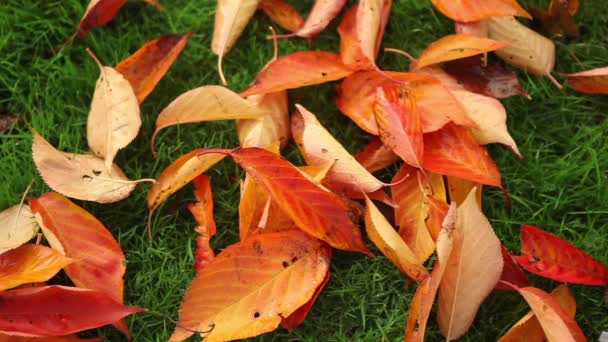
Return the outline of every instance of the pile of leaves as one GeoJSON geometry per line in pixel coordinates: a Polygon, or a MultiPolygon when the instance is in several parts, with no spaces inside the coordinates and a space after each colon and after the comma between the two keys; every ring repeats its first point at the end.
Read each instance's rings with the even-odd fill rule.
{"type": "MultiPolygon", "coordinates": [[[[137,137],[141,124],[139,107],[184,49],[192,33],[164,36],[147,43],[115,67],[104,66],[89,49],[100,70],[87,121],[87,138],[92,154],[78,154],[57,150],[35,131],[31,153],[42,178],[53,191],[0,211],[0,339],[49,337],[38,341],[76,341],[74,333],[111,323],[129,337],[124,317],[146,309],[123,305],[125,259],[121,247],[101,222],[67,198],[110,204],[128,197],[139,183],[153,182],[148,195],[148,228],[152,239],[152,213],[170,196],[192,181],[196,201],[188,206],[196,221],[195,277],[186,292],[171,341],[181,341],[196,333],[213,342],[251,337],[282,327],[292,330],[303,322],[329,278],[332,248],[373,255],[362,235],[363,226],[370,242],[410,280],[418,283],[405,324],[405,341],[422,341],[433,304],[437,302],[437,323],[447,341],[463,336],[472,324],[482,302],[493,291],[517,291],[532,308],[500,340],[582,341],[586,338],[574,319],[576,303],[567,284],[608,285],[608,268],[559,237],[527,224],[521,227],[521,252],[514,256],[501,243],[481,209],[483,185],[500,188],[510,206],[508,191],[502,185],[500,170],[483,145],[498,142],[522,157],[506,126],[506,111],[500,100],[512,96],[528,96],[514,73],[497,64],[488,64],[488,54],[493,52],[507,63],[531,73],[551,77],[555,60],[555,43],[524,25],[514,17],[533,17],[513,0],[432,0],[437,10],[455,21],[455,33],[432,42],[416,59],[401,50],[385,49],[411,59],[409,71],[383,70],[375,63],[393,4],[390,0],[362,0],[346,9],[346,0],[316,1],[307,19],[282,0],[218,0],[212,48],[218,56],[219,78],[226,84],[221,63],[258,8],[289,33],[269,36],[275,41],[275,57],[260,71],[250,87],[240,94],[220,85],[205,85],[180,95],[158,115],[151,143],[152,150],[161,130],[173,125],[218,120],[236,120],[240,146],[197,149],[177,158],[155,179],[129,180],[114,161],[115,155],[137,137]],[[363,130],[376,137],[356,156],[352,156],[303,104],[296,103],[291,116],[287,90],[339,80],[336,106],[363,130]],[[210,242],[216,231],[211,183],[205,172],[228,156],[245,170],[239,205],[239,242],[216,253],[210,242]],[[339,27],[340,54],[322,51],[301,51],[278,57],[276,39],[313,39],[342,11],[339,27]],[[529,284],[525,271],[564,283],[548,293],[529,284]],[[293,140],[307,163],[298,167],[280,156],[280,150],[293,140]],[[372,174],[400,162],[401,167],[388,184],[372,174]],[[75,286],[44,285],[63,268],[75,286]]],[[[579,1],[553,0],[548,10],[531,9],[540,31],[550,36],[578,36],[575,19],[579,1]]],[[[81,38],[96,26],[110,22],[126,1],[92,0],[73,38],[81,38]]],[[[572,88],[588,93],[608,94],[608,67],[564,75],[572,88]]],[[[161,9],[159,2],[147,1],[161,9]]]]}

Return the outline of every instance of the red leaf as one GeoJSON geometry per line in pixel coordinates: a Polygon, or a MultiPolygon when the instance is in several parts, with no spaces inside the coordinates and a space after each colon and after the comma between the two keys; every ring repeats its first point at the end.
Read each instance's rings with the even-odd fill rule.
{"type": "Polygon", "coordinates": [[[102,337],[100,338],[82,339],[77,336],[73,335],[69,335],[56,337],[33,337],[13,336],[0,334],[0,342],[99,342],[106,341],[106,339],[102,337]]]}
{"type": "Polygon", "coordinates": [[[440,130],[436,132],[425,134],[424,139],[425,150],[424,155],[423,164],[426,169],[439,174],[458,177],[480,183],[495,186],[502,189],[501,177],[500,172],[485,148],[479,145],[471,134],[466,128],[450,123],[440,130]]]}
{"type": "Polygon", "coordinates": [[[267,14],[273,22],[285,29],[294,32],[301,28],[304,23],[304,19],[300,15],[290,4],[282,0],[261,0],[257,7],[267,14]]]}
{"type": "MultiPolygon", "coordinates": [[[[328,267],[325,277],[315,291],[312,297],[307,303],[300,307],[290,315],[286,317],[281,320],[281,327],[288,330],[292,330],[304,322],[316,300],[318,296],[330,279],[331,273],[328,267]]],[[[327,260],[331,259],[331,248],[324,248],[324,250],[328,256],[327,260]]]]}
{"type": "Polygon", "coordinates": [[[571,244],[555,235],[546,232],[536,227],[529,225],[522,225],[520,237],[522,242],[521,256],[515,256],[515,260],[526,270],[537,275],[562,282],[592,285],[604,285],[608,284],[608,269],[598,261],[571,244]]]}
{"type": "Polygon", "coordinates": [[[214,207],[212,191],[209,177],[203,174],[197,177],[193,182],[195,189],[194,193],[198,202],[189,204],[188,208],[196,219],[198,225],[195,229],[200,235],[196,238],[197,245],[195,253],[195,262],[194,267],[198,272],[214,259],[215,254],[210,245],[210,240],[216,233],[216,226],[213,214],[214,207]]]}
{"type": "Polygon", "coordinates": [[[345,77],[353,72],[344,65],[337,54],[321,51],[300,51],[284,56],[278,58],[267,65],[263,70],[259,72],[254,83],[246,90],[239,95],[244,96],[249,96],[255,94],[262,94],[323,83],[340,79],[345,77]]]}
{"type": "Polygon", "coordinates": [[[115,322],[126,316],[146,310],[138,307],[125,306],[117,302],[105,293],[92,290],[61,286],[44,286],[0,292],[0,332],[10,335],[23,336],[59,336],[94,328],[115,322]]]}
{"type": "Polygon", "coordinates": [[[563,75],[568,78],[568,84],[573,88],[583,93],[596,94],[608,94],[608,67],[603,67],[572,74],[563,75]]]}
{"type": "Polygon", "coordinates": [[[89,4],[85,13],[80,22],[76,35],[79,38],[84,38],[92,28],[105,25],[114,18],[121,8],[126,2],[126,0],[92,0],[89,4]]]}
{"type": "MultiPolygon", "coordinates": [[[[502,274],[500,280],[513,284],[519,287],[525,287],[530,285],[528,279],[526,275],[523,271],[517,264],[514,259],[513,255],[501,244],[501,249],[504,263],[503,268],[502,274]]],[[[503,282],[499,281],[494,290],[500,290],[511,291],[514,289],[512,287],[504,284],[503,282]]]]}
{"type": "Polygon", "coordinates": [[[313,236],[325,241],[335,248],[353,251],[358,251],[372,255],[363,241],[360,229],[354,224],[349,215],[349,208],[338,196],[320,187],[305,176],[293,165],[280,156],[260,148],[241,148],[231,152],[223,150],[207,150],[207,154],[215,152],[228,154],[263,186],[276,204],[291,217],[298,227],[313,236]]]}

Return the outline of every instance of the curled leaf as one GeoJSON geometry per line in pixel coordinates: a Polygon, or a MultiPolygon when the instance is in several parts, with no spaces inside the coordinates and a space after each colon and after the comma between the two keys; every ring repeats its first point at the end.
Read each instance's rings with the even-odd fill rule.
{"type": "Polygon", "coordinates": [[[126,2],[126,0],[91,0],[81,20],[77,32],[74,34],[79,38],[84,38],[92,28],[105,25],[114,18],[119,11],[126,2]]]}
{"type": "Polygon", "coordinates": [[[258,6],[264,13],[268,15],[273,22],[285,29],[289,31],[294,32],[301,28],[304,23],[304,19],[300,15],[290,4],[283,0],[261,0],[258,6]]]}
{"type": "Polygon", "coordinates": [[[494,40],[466,34],[453,34],[441,38],[428,46],[421,54],[416,63],[416,68],[421,68],[435,64],[464,58],[489,52],[504,48],[509,44],[494,40]]]}
{"type": "Polygon", "coordinates": [[[196,219],[198,225],[195,229],[199,234],[196,240],[195,262],[194,267],[197,272],[200,271],[215,258],[215,253],[210,245],[210,239],[215,235],[217,230],[213,213],[214,207],[213,198],[210,180],[208,176],[203,174],[194,179],[193,183],[195,188],[194,192],[197,202],[189,204],[188,208],[196,219]]]}
{"type": "Polygon", "coordinates": [[[567,77],[569,85],[576,90],[584,93],[595,94],[608,94],[608,67],[603,67],[572,74],[562,75],[567,77]]]}

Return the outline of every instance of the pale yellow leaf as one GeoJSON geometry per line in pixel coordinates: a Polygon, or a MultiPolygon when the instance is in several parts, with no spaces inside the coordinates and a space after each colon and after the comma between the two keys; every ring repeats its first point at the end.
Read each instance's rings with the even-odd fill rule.
{"type": "Polygon", "coordinates": [[[265,147],[277,141],[279,141],[282,148],[287,144],[290,135],[289,124],[289,119],[287,91],[279,91],[279,92],[255,95],[250,96],[246,99],[268,114],[255,119],[244,119],[236,121],[238,135],[240,143],[242,147],[265,147]]]}
{"type": "Polygon", "coordinates": [[[22,205],[15,205],[0,212],[0,254],[20,246],[31,239],[37,234],[39,227],[36,222],[34,215],[28,205],[24,204],[22,205]]]}

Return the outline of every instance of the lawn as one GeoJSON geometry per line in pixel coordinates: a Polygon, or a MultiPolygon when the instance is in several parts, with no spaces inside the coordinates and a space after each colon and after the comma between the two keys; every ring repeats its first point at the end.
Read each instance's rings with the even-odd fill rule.
{"type": "MultiPolygon", "coordinates": [[[[149,40],[168,33],[181,33],[196,29],[183,53],[142,106],[143,125],[137,140],[119,153],[116,161],[130,178],[156,177],[173,159],[197,147],[235,147],[238,143],[233,121],[178,126],[164,130],[157,140],[158,158],[152,158],[149,143],[157,113],[178,95],[197,86],[220,83],[210,47],[215,1],[164,0],[164,14],[140,1],[130,1],[108,26],[94,29],[86,39],[79,40],[55,54],[49,52],[72,34],[86,6],[85,0],[39,1],[3,0],[0,6],[0,112],[17,113],[26,123],[0,136],[0,209],[18,203],[27,185],[34,178],[31,197],[50,190],[39,177],[31,157],[31,127],[39,131],[50,143],[64,151],[87,153],[86,120],[99,69],[84,50],[89,46],[106,65],[114,65],[149,40]]],[[[489,148],[502,172],[504,183],[514,203],[510,211],[500,190],[485,188],[484,210],[504,244],[512,251],[519,251],[519,225],[527,222],[559,235],[608,265],[608,97],[579,94],[570,89],[560,90],[547,79],[518,73],[532,100],[517,96],[503,101],[509,113],[508,126],[524,157],[522,161],[501,145],[489,148]]],[[[76,201],[100,219],[118,238],[129,262],[125,279],[125,302],[176,318],[181,298],[193,275],[194,222],[184,205],[194,199],[190,186],[180,191],[158,210],[153,222],[153,240],[146,236],[146,197],[149,185],[139,186],[128,199],[109,205],[76,201]]],[[[332,262],[332,277],[305,323],[290,334],[282,329],[255,339],[261,341],[401,341],[408,307],[415,288],[382,256],[371,259],[360,254],[337,252],[332,262]]],[[[608,13],[602,0],[581,1],[581,9],[577,17],[582,33],[579,40],[558,42],[556,72],[570,72],[608,65],[608,13]]],[[[416,56],[427,44],[452,31],[451,23],[433,9],[428,0],[396,0],[382,46],[403,49],[416,56]]],[[[256,15],[223,63],[230,89],[244,90],[260,68],[273,56],[272,44],[265,39],[271,21],[262,15],[256,15]]],[[[354,154],[371,138],[339,112],[334,104],[335,83],[290,91],[291,104],[296,99],[318,115],[323,124],[354,154]]],[[[242,177],[245,173],[229,160],[209,171],[214,189],[218,235],[212,242],[217,251],[238,240],[237,204],[240,186],[233,176],[242,177]]],[[[529,309],[516,293],[493,293],[483,304],[475,322],[462,341],[491,341],[498,338],[529,309]]],[[[578,304],[576,319],[591,341],[608,328],[608,308],[603,302],[604,288],[572,285],[578,304]]],[[[128,318],[135,341],[165,341],[175,325],[159,315],[142,313],[128,318]]],[[[279,41],[280,54],[309,49],[337,51],[339,43],[335,22],[313,42],[294,39],[279,41]]],[[[404,70],[408,60],[393,54],[380,54],[379,65],[386,69],[404,70]]],[[[123,337],[110,327],[91,334],[107,336],[111,341],[122,341],[123,337]]],[[[433,319],[427,331],[427,341],[443,340],[433,319]]],[[[548,291],[558,284],[554,282],[531,276],[534,284],[548,291]]],[[[302,163],[296,148],[289,146],[284,154],[291,160],[302,163]]],[[[521,1],[522,5],[546,6],[549,0],[521,1]]],[[[311,1],[295,1],[304,15],[311,1]]]]}

